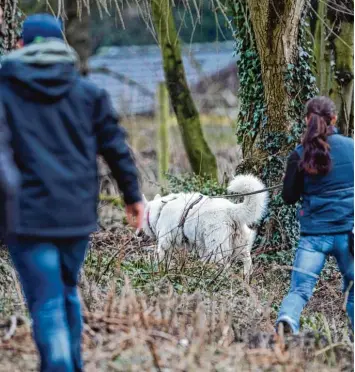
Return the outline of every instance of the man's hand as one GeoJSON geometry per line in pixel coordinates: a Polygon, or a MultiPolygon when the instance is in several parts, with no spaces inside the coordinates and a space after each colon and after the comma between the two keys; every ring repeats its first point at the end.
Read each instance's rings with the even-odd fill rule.
{"type": "Polygon", "coordinates": [[[131,226],[137,229],[141,229],[143,224],[144,209],[144,205],[143,202],[139,202],[130,205],[126,205],[126,214],[128,222],[131,226]]]}

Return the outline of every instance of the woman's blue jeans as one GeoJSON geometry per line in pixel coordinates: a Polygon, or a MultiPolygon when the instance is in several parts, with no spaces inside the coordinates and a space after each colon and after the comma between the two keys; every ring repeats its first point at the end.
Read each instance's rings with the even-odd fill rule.
{"type": "Polygon", "coordinates": [[[295,334],[299,333],[301,312],[311,297],[315,286],[326,261],[327,256],[331,255],[335,257],[337,261],[339,269],[343,277],[343,291],[348,295],[346,309],[351,322],[353,330],[354,328],[354,259],[349,250],[349,237],[346,233],[336,235],[310,236],[301,236],[294,263],[293,268],[290,291],[283,301],[278,315],[277,324],[281,321],[287,323],[295,334]]]}
{"type": "Polygon", "coordinates": [[[81,348],[82,319],[80,301],[77,290],[78,275],[84,260],[88,242],[88,237],[71,239],[41,239],[25,237],[16,238],[15,243],[9,245],[10,254],[15,267],[18,272],[32,319],[34,339],[40,354],[42,372],[77,372],[82,371],[81,348]]]}

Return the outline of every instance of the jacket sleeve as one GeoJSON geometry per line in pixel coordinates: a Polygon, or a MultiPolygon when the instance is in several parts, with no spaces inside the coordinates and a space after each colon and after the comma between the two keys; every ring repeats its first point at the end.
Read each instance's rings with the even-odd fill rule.
{"type": "Polygon", "coordinates": [[[13,196],[17,193],[19,185],[20,179],[18,170],[13,159],[13,155],[10,143],[11,138],[10,131],[7,124],[2,104],[0,104],[0,191],[5,198],[8,197],[13,196]]]}
{"type": "Polygon", "coordinates": [[[108,164],[119,187],[123,195],[125,203],[129,205],[138,202],[142,200],[139,184],[138,173],[132,154],[126,140],[126,133],[123,127],[118,124],[118,119],[107,94],[104,90],[100,90],[100,93],[96,101],[94,112],[94,122],[97,139],[98,151],[104,158],[108,164]]]}
{"type": "Polygon", "coordinates": [[[14,160],[10,142],[11,138],[10,131],[7,124],[2,104],[0,104],[0,239],[4,239],[5,243],[9,243],[17,225],[18,217],[18,199],[20,187],[20,175],[14,160]]]}
{"type": "Polygon", "coordinates": [[[297,151],[293,151],[289,157],[287,162],[286,173],[284,178],[283,185],[282,195],[284,202],[288,205],[295,204],[301,197],[303,190],[304,178],[304,174],[299,168],[299,164],[300,158],[297,151]]]}

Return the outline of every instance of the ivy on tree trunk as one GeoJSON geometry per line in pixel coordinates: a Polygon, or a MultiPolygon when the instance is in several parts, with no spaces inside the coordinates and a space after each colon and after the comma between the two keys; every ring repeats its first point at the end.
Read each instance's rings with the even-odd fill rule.
{"type": "Polygon", "coordinates": [[[215,157],[208,145],[204,137],[200,121],[200,118],[187,83],[181,53],[180,43],[172,11],[172,5],[171,0],[151,0],[152,13],[152,17],[155,28],[157,34],[163,60],[163,65],[167,86],[172,104],[180,130],[187,155],[193,171],[196,175],[208,176],[217,180],[217,165],[215,157]]]}
{"type": "Polygon", "coordinates": [[[298,29],[304,4],[304,0],[247,0],[247,4],[250,12],[251,25],[254,31],[257,49],[261,64],[261,75],[264,88],[264,92],[266,107],[266,113],[268,117],[268,124],[264,131],[269,133],[286,132],[289,124],[289,117],[288,113],[289,99],[285,82],[285,74],[288,64],[294,64],[298,56],[298,29]]]}
{"type": "MultiPolygon", "coordinates": [[[[304,127],[303,120],[304,103],[316,93],[315,80],[309,64],[310,56],[308,51],[304,34],[304,0],[231,0],[230,4],[234,21],[237,52],[239,56],[238,68],[240,80],[240,92],[241,108],[238,120],[237,135],[243,147],[243,162],[237,169],[237,173],[251,172],[262,178],[268,187],[282,183],[287,156],[299,141],[304,127]]],[[[279,247],[283,249],[295,246],[299,235],[299,226],[296,219],[295,206],[284,206],[280,190],[275,190],[270,196],[268,214],[259,228],[256,244],[262,249],[279,247]]]]}

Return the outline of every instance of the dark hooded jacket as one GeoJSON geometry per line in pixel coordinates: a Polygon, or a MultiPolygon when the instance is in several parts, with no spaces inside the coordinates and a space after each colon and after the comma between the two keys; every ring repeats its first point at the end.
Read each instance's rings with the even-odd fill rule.
{"type": "Polygon", "coordinates": [[[13,231],[18,235],[49,237],[69,237],[84,236],[96,230],[97,222],[98,175],[96,157],[97,153],[102,154],[110,167],[127,204],[131,204],[141,200],[136,167],[125,139],[125,131],[118,125],[116,115],[104,90],[99,89],[79,75],[76,67],[77,57],[76,53],[62,41],[54,39],[37,44],[32,44],[11,54],[6,58],[0,71],[0,93],[4,107],[5,117],[12,134],[11,144],[14,154],[15,162],[20,172],[21,186],[19,196],[19,217],[13,231]]]}

